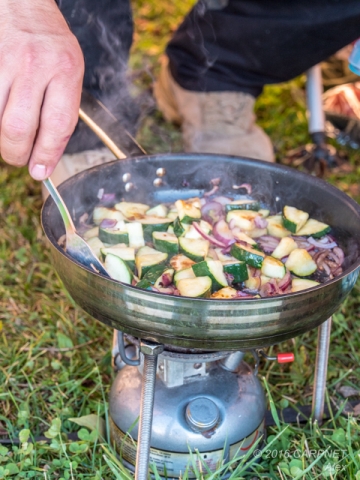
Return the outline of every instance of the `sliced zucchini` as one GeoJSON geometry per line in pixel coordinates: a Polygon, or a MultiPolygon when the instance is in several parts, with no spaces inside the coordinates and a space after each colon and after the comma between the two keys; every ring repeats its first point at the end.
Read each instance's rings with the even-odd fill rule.
{"type": "Polygon", "coordinates": [[[86,231],[83,235],[84,240],[87,241],[91,238],[100,236],[99,235],[99,227],[94,227],[86,231]]]}
{"type": "Polygon", "coordinates": [[[153,238],[153,242],[154,246],[158,251],[167,253],[172,255],[178,253],[179,248],[179,244],[178,239],[176,235],[165,232],[153,232],[152,236],[153,238]]]}
{"type": "Polygon", "coordinates": [[[190,224],[194,221],[198,221],[201,217],[201,212],[200,208],[198,208],[194,202],[187,202],[183,200],[179,200],[175,202],[175,205],[177,209],[179,218],[182,223],[186,223],[190,224]]]}
{"type": "Polygon", "coordinates": [[[154,285],[164,273],[164,272],[168,270],[168,266],[161,264],[159,266],[159,264],[152,267],[144,274],[142,278],[143,280],[147,280],[151,285],[154,285]]]}
{"type": "Polygon", "coordinates": [[[320,284],[318,282],[306,279],[294,279],[296,278],[292,279],[292,285],[291,292],[296,292],[307,289],[312,288],[320,284]]]}
{"type": "Polygon", "coordinates": [[[178,281],[177,286],[181,296],[184,296],[196,298],[206,298],[210,297],[211,291],[212,282],[210,277],[206,276],[202,277],[197,277],[193,279],[189,278],[187,279],[183,279],[178,281]]]}
{"type": "Polygon", "coordinates": [[[187,269],[192,267],[192,266],[195,262],[189,258],[184,255],[180,254],[171,258],[170,263],[171,266],[176,272],[187,269]]]}
{"type": "Polygon", "coordinates": [[[168,256],[166,253],[158,252],[157,253],[142,255],[137,255],[135,260],[138,276],[140,279],[153,267],[157,265],[161,265],[167,261],[168,256]]]}
{"type": "Polygon", "coordinates": [[[270,210],[266,209],[259,209],[258,212],[263,218],[267,218],[269,216],[270,212],[270,210]]]}
{"type": "Polygon", "coordinates": [[[237,290],[231,287],[226,287],[214,292],[211,296],[211,298],[218,299],[228,299],[239,298],[237,294],[237,290]]]}
{"type": "Polygon", "coordinates": [[[287,256],[294,250],[298,248],[296,243],[294,239],[290,237],[285,237],[281,239],[279,243],[275,249],[272,253],[271,256],[277,259],[279,259],[283,258],[287,256]]]}
{"type": "Polygon", "coordinates": [[[137,251],[136,256],[136,257],[146,255],[156,254],[159,253],[157,250],[151,247],[147,246],[143,246],[137,251]]]}
{"type": "Polygon", "coordinates": [[[236,200],[229,203],[225,205],[225,211],[228,212],[234,210],[250,210],[257,211],[260,209],[260,205],[258,201],[250,199],[244,199],[242,200],[236,200]]]}
{"type": "Polygon", "coordinates": [[[236,234],[234,234],[234,237],[238,240],[243,241],[249,244],[250,245],[257,245],[257,242],[252,238],[248,235],[242,232],[236,234]]]}
{"type": "Polygon", "coordinates": [[[116,204],[115,204],[114,208],[122,213],[127,219],[132,220],[136,220],[144,217],[145,213],[149,210],[149,206],[145,204],[129,202],[120,202],[116,204]]]}
{"type": "Polygon", "coordinates": [[[204,260],[207,255],[209,248],[209,241],[202,239],[188,239],[180,236],[179,240],[179,244],[180,252],[184,253],[188,257],[196,262],[200,262],[200,261],[204,260]]]}
{"type": "Polygon", "coordinates": [[[168,212],[168,208],[163,204],[160,204],[156,206],[148,210],[147,210],[145,214],[148,216],[153,216],[163,218],[167,217],[168,212]]]}
{"type": "Polygon", "coordinates": [[[285,264],[286,268],[296,275],[302,277],[308,276],[315,272],[317,268],[316,264],[313,260],[310,254],[304,249],[294,249],[290,254],[285,264]]]}
{"type": "Polygon", "coordinates": [[[152,285],[148,280],[144,279],[141,279],[136,285],[136,287],[147,290],[152,290],[152,285]]]}
{"type": "Polygon", "coordinates": [[[97,237],[91,237],[87,242],[87,243],[95,255],[100,259],[101,257],[101,249],[104,248],[104,245],[102,241],[97,237]]]}
{"type": "Polygon", "coordinates": [[[192,268],[192,267],[182,270],[180,270],[174,274],[174,282],[176,286],[179,281],[185,279],[191,279],[196,278],[196,276],[192,268]]]}
{"type": "Polygon", "coordinates": [[[259,229],[261,228],[254,228],[254,229],[247,231],[247,235],[250,237],[255,239],[260,237],[264,235],[267,235],[267,228],[259,229]]]}
{"type": "MultiPolygon", "coordinates": [[[[183,236],[186,238],[198,239],[202,239],[203,237],[196,229],[193,225],[190,225],[188,229],[183,236]]],[[[211,225],[207,222],[203,220],[201,220],[199,225],[201,229],[204,233],[208,234],[210,233],[212,229],[211,225]]]]}
{"type": "Polygon", "coordinates": [[[294,233],[298,232],[305,224],[309,217],[308,213],[291,206],[285,206],[283,209],[283,226],[291,232],[294,233]]]}
{"type": "Polygon", "coordinates": [[[234,225],[246,231],[251,230],[255,228],[254,219],[259,216],[258,212],[253,211],[249,210],[233,210],[227,213],[226,220],[228,223],[233,220],[234,225]]]}
{"type": "Polygon", "coordinates": [[[167,218],[171,219],[173,221],[178,217],[178,213],[176,209],[172,209],[168,211],[167,218]]]}
{"type": "Polygon", "coordinates": [[[326,224],[316,220],[310,218],[302,228],[297,232],[296,233],[297,236],[311,236],[314,238],[319,238],[325,235],[330,232],[331,228],[330,226],[326,224]]]}
{"type": "Polygon", "coordinates": [[[255,291],[255,290],[259,290],[261,286],[261,278],[259,277],[255,277],[249,276],[249,277],[245,282],[245,286],[247,289],[255,291]]]}
{"type": "Polygon", "coordinates": [[[167,230],[167,233],[174,234],[174,229],[172,224],[171,223],[167,230]]]}
{"type": "Polygon", "coordinates": [[[123,220],[124,220],[124,215],[119,211],[115,209],[111,209],[104,207],[95,207],[94,211],[93,212],[93,221],[95,225],[99,225],[104,219],[113,219],[118,221],[123,220]]]}
{"type": "Polygon", "coordinates": [[[222,248],[214,248],[215,252],[219,260],[223,262],[231,261],[237,261],[237,259],[236,259],[229,254],[226,254],[222,253],[222,248]]]}
{"type": "Polygon", "coordinates": [[[154,287],[158,288],[161,287],[165,287],[169,285],[173,280],[174,274],[174,269],[167,267],[166,268],[164,272],[163,272],[161,276],[159,276],[158,280],[155,282],[154,287]],[[165,283],[164,280],[165,275],[167,277],[167,281],[165,283]]]}
{"type": "Polygon", "coordinates": [[[193,265],[192,268],[194,272],[197,277],[203,277],[207,276],[211,278],[212,282],[212,290],[213,292],[221,288],[229,286],[224,273],[223,266],[221,262],[217,260],[211,260],[209,259],[193,265]]]}
{"type": "Polygon", "coordinates": [[[261,282],[261,286],[265,285],[267,283],[273,279],[264,275],[261,275],[260,278],[261,282]]]}
{"type": "Polygon", "coordinates": [[[223,266],[224,272],[229,274],[233,276],[234,278],[232,283],[240,283],[248,279],[248,273],[246,263],[238,260],[234,259],[234,261],[230,260],[225,262],[223,262],[223,266]]]}
{"type": "Polygon", "coordinates": [[[116,255],[111,253],[107,253],[105,260],[105,268],[109,274],[111,278],[119,281],[124,283],[131,284],[132,279],[133,275],[131,271],[126,262],[116,255]]]}
{"type": "Polygon", "coordinates": [[[137,222],[127,223],[127,228],[128,236],[129,240],[128,241],[129,246],[134,248],[136,249],[141,247],[145,245],[143,230],[141,223],[137,222]]]}
{"type": "Polygon", "coordinates": [[[123,231],[107,228],[105,228],[99,227],[99,239],[105,243],[114,245],[116,244],[123,243],[127,245],[129,244],[129,236],[127,231],[123,231]]]}
{"type": "Polygon", "coordinates": [[[239,260],[243,261],[247,264],[256,268],[261,268],[261,266],[265,257],[265,253],[250,247],[237,243],[233,244],[230,252],[232,256],[233,256],[239,260]]]}
{"type": "Polygon", "coordinates": [[[283,222],[282,215],[274,215],[276,216],[271,216],[267,217],[267,221],[268,223],[267,228],[268,234],[274,236],[278,238],[281,238],[286,237],[291,235],[291,232],[288,230],[283,226],[283,222]]]}
{"type": "Polygon", "coordinates": [[[142,224],[144,237],[145,241],[150,242],[152,241],[152,235],[154,231],[166,232],[169,226],[172,222],[171,219],[165,218],[153,217],[147,216],[147,217],[139,219],[139,222],[142,224]]]}
{"type": "Polygon", "coordinates": [[[286,272],[286,269],[284,264],[279,260],[270,256],[266,256],[262,264],[261,269],[261,273],[266,276],[272,278],[281,279],[285,276],[286,272]]]}
{"type": "Polygon", "coordinates": [[[117,256],[127,263],[127,264],[132,271],[134,271],[135,267],[135,250],[134,248],[119,246],[115,246],[111,247],[107,247],[101,248],[101,251],[102,259],[105,260],[107,254],[111,253],[112,254],[117,256]]]}
{"type": "Polygon", "coordinates": [[[189,224],[184,224],[180,221],[179,217],[176,217],[173,223],[174,234],[178,237],[184,236],[187,231],[189,230],[190,226],[189,224]]]}

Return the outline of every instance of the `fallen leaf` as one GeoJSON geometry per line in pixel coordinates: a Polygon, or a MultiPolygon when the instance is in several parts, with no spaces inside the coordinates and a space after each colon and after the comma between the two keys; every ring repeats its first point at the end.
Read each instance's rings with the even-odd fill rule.
{"type": "Polygon", "coordinates": [[[100,435],[101,436],[105,438],[106,432],[106,425],[104,419],[95,414],[91,414],[89,415],[88,415],[76,418],[69,418],[68,420],[72,421],[72,422],[77,424],[77,425],[85,427],[92,431],[97,429],[100,435]]]}

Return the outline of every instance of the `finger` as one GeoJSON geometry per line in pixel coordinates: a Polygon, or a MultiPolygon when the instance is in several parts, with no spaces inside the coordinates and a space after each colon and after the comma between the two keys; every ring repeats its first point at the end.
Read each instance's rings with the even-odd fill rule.
{"type": "Polygon", "coordinates": [[[80,76],[75,85],[69,86],[69,77],[56,77],[49,85],[46,91],[40,117],[39,129],[31,155],[29,163],[29,170],[31,175],[37,180],[43,180],[50,176],[56,165],[61,157],[77,123],[79,110],[82,84],[80,76]]]}
{"type": "Polygon", "coordinates": [[[42,85],[39,78],[30,80],[24,77],[20,77],[15,80],[11,87],[5,107],[2,115],[0,131],[0,150],[2,158],[8,163],[17,166],[23,166],[28,163],[31,153],[39,122],[39,114],[43,100],[46,85],[42,85]]]}

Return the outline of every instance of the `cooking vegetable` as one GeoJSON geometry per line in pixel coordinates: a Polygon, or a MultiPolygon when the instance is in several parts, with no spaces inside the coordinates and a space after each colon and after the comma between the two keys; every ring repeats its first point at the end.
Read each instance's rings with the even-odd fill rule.
{"type": "Polygon", "coordinates": [[[147,216],[148,217],[140,218],[138,221],[141,223],[143,231],[144,240],[148,242],[152,241],[152,236],[153,232],[157,231],[166,232],[169,226],[172,222],[170,219],[166,218],[153,217],[147,216]]]}
{"type": "Polygon", "coordinates": [[[169,256],[165,253],[156,252],[156,253],[137,255],[135,259],[135,262],[137,270],[138,276],[140,279],[149,271],[151,267],[165,263],[168,257],[169,256]]]}
{"type": "Polygon", "coordinates": [[[203,277],[197,277],[194,279],[183,279],[178,281],[177,286],[181,296],[185,296],[189,297],[200,298],[201,297],[206,298],[210,296],[211,292],[212,281],[207,275],[203,277]]]}
{"type": "Polygon", "coordinates": [[[220,299],[230,299],[239,298],[237,290],[231,287],[225,287],[211,294],[211,298],[220,299]]]}
{"type": "Polygon", "coordinates": [[[285,264],[286,268],[295,274],[302,277],[311,275],[317,269],[317,265],[313,260],[310,254],[304,249],[294,249],[290,254],[285,264]]]}
{"type": "Polygon", "coordinates": [[[151,208],[152,209],[147,210],[145,214],[148,216],[164,218],[167,217],[168,212],[168,208],[163,204],[160,204],[155,207],[151,208]]]}
{"type": "Polygon", "coordinates": [[[281,240],[273,251],[271,255],[275,258],[280,259],[286,257],[294,250],[298,247],[294,239],[290,237],[285,237],[281,239],[281,240]]]}
{"type": "Polygon", "coordinates": [[[127,245],[129,245],[129,236],[127,231],[113,230],[115,229],[107,228],[101,228],[101,225],[99,228],[99,237],[102,242],[109,244],[116,244],[123,243],[127,245]]]}
{"type": "Polygon", "coordinates": [[[239,260],[243,261],[247,264],[252,266],[256,268],[260,268],[262,264],[265,257],[264,253],[248,246],[243,245],[239,243],[235,243],[232,247],[230,252],[232,256],[233,256],[239,260]]]}
{"type": "Polygon", "coordinates": [[[296,235],[303,236],[311,236],[314,238],[319,238],[325,235],[331,230],[330,226],[326,224],[313,219],[309,219],[305,224],[296,234],[296,235]]]}
{"type": "Polygon", "coordinates": [[[258,212],[247,210],[234,210],[227,213],[226,220],[229,224],[232,220],[232,222],[235,226],[247,231],[251,230],[255,228],[254,219],[259,216],[258,212]]]}
{"type": "Polygon", "coordinates": [[[114,208],[122,213],[127,219],[132,220],[136,220],[143,217],[148,210],[149,210],[149,206],[144,204],[139,203],[125,202],[122,202],[115,204],[114,208]]]}
{"type": "Polygon", "coordinates": [[[196,262],[200,262],[200,261],[204,260],[207,255],[209,247],[209,242],[206,240],[200,239],[188,239],[180,236],[179,241],[180,252],[184,253],[188,257],[196,262]]]}
{"type": "Polygon", "coordinates": [[[278,279],[282,279],[285,275],[286,273],[286,269],[284,264],[279,260],[270,256],[266,256],[263,261],[261,267],[261,273],[266,276],[269,277],[278,279]]]}
{"type": "Polygon", "coordinates": [[[145,244],[142,225],[138,222],[135,222],[127,224],[127,229],[129,240],[129,246],[137,249],[138,248],[144,246],[145,244]]]}
{"type": "Polygon", "coordinates": [[[126,262],[116,255],[111,253],[107,253],[105,260],[105,268],[111,277],[112,278],[121,282],[126,283],[131,283],[133,276],[131,271],[126,262]]]}
{"type": "Polygon", "coordinates": [[[123,220],[124,220],[124,216],[121,212],[116,210],[117,209],[111,209],[104,207],[95,207],[94,211],[93,212],[93,220],[95,224],[96,225],[100,225],[101,222],[105,219],[114,219],[118,221],[123,220]]]}
{"type": "Polygon", "coordinates": [[[241,200],[233,201],[225,205],[225,211],[228,212],[234,210],[249,210],[258,211],[260,208],[260,204],[256,200],[246,199],[245,200],[241,200]]]}
{"type": "Polygon", "coordinates": [[[177,209],[179,218],[182,223],[186,223],[188,224],[200,219],[201,217],[201,212],[200,208],[198,208],[194,202],[190,203],[183,200],[179,200],[175,202],[175,205],[177,209]]]}
{"type": "Polygon", "coordinates": [[[232,277],[232,279],[231,283],[240,283],[248,279],[248,273],[246,265],[246,263],[235,259],[234,260],[230,260],[223,262],[223,271],[232,277]]]}
{"type": "Polygon", "coordinates": [[[291,232],[284,227],[283,224],[283,219],[281,215],[274,215],[276,216],[271,216],[267,217],[268,224],[267,227],[268,234],[276,237],[281,238],[292,235],[291,234],[291,232]]]}
{"type": "Polygon", "coordinates": [[[135,249],[124,246],[116,246],[116,245],[112,247],[104,247],[100,249],[102,257],[104,261],[107,255],[108,254],[112,254],[119,257],[120,258],[127,263],[127,264],[132,271],[134,271],[135,267],[135,249]]]}
{"type": "Polygon", "coordinates": [[[224,274],[223,266],[221,262],[209,259],[193,265],[192,268],[194,272],[197,277],[202,277],[207,276],[211,278],[212,284],[212,292],[216,291],[223,287],[227,287],[228,283],[224,274]]]}
{"type": "Polygon", "coordinates": [[[176,235],[165,232],[153,232],[152,237],[153,235],[153,240],[154,246],[158,251],[163,252],[170,254],[174,254],[178,253],[179,249],[179,243],[176,235]]]}
{"type": "Polygon", "coordinates": [[[170,263],[172,267],[176,272],[182,270],[190,268],[195,262],[185,255],[180,254],[171,258],[170,263]]]}
{"type": "Polygon", "coordinates": [[[283,210],[283,226],[291,232],[294,233],[298,232],[305,224],[309,217],[308,213],[290,206],[285,206],[283,210]]]}
{"type": "Polygon", "coordinates": [[[177,271],[174,276],[174,282],[176,286],[180,280],[187,279],[191,279],[196,278],[196,276],[192,268],[192,267],[186,269],[177,271]]]}
{"type": "Polygon", "coordinates": [[[298,279],[294,278],[292,281],[292,286],[291,290],[292,292],[296,292],[307,289],[312,288],[320,284],[318,282],[306,279],[298,279]]]}

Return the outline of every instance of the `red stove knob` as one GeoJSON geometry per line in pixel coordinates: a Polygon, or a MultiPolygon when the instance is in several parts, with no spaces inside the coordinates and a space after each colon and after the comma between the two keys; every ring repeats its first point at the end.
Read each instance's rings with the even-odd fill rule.
{"type": "Polygon", "coordinates": [[[277,355],[277,362],[280,363],[289,363],[294,361],[294,354],[292,353],[281,353],[277,355]]]}

